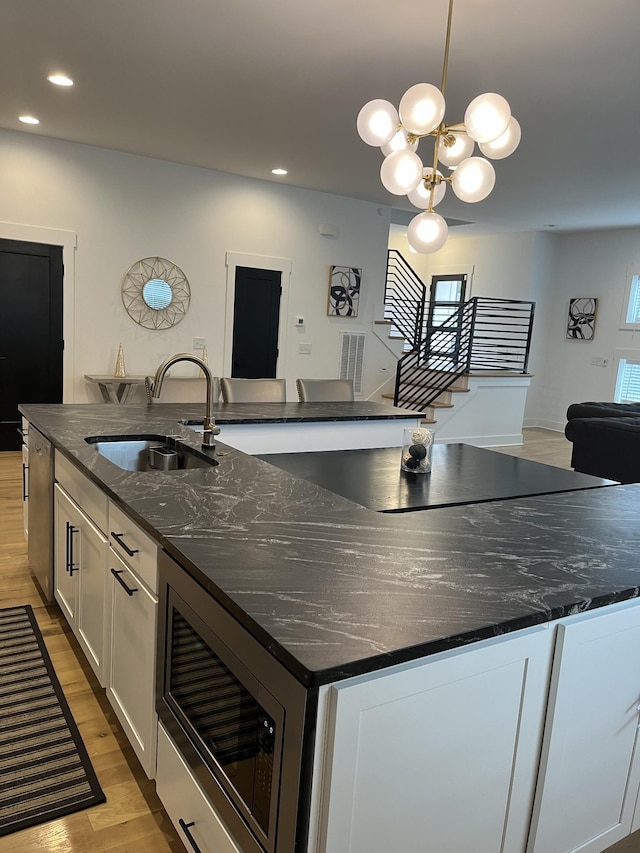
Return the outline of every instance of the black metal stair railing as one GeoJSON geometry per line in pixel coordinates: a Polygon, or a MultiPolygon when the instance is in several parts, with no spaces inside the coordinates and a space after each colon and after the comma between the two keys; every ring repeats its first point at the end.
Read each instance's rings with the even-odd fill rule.
{"type": "Polygon", "coordinates": [[[404,337],[412,348],[418,347],[421,339],[426,295],[426,287],[411,267],[405,260],[399,251],[391,249],[388,253],[388,260],[384,304],[384,318],[392,323],[391,337],[404,337]]]}
{"type": "Polygon", "coordinates": [[[462,305],[442,324],[428,328],[419,345],[403,356],[398,362],[394,398],[394,405],[424,409],[433,403],[464,374],[486,371],[527,372],[535,303],[515,300],[474,297],[462,305]]]}

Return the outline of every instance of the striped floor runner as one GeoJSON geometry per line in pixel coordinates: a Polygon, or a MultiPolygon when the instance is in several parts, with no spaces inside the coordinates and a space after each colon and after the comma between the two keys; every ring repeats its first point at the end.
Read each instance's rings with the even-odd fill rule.
{"type": "Polygon", "coordinates": [[[54,671],[31,607],[25,606],[0,609],[0,835],[5,835],[106,801],[54,671]]]}

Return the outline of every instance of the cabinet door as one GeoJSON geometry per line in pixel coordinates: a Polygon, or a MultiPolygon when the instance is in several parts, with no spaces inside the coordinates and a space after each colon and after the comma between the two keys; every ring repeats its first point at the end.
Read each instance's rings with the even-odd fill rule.
{"type": "Polygon", "coordinates": [[[451,655],[441,655],[391,673],[359,678],[332,687],[323,789],[323,821],[318,848],[333,853],[386,853],[395,850],[405,853],[508,853],[522,853],[525,847],[538,763],[550,660],[550,631],[543,629],[451,655]]]}
{"type": "Polygon", "coordinates": [[[109,557],[111,592],[110,656],[107,695],[147,775],[152,779],[155,773],[156,738],[157,719],[155,711],[155,678],[157,599],[147,590],[142,582],[119,558],[111,549],[109,557]]]}
{"type": "Polygon", "coordinates": [[[77,561],[78,512],[77,508],[57,483],[54,487],[54,563],[55,597],[70,625],[74,627],[76,622],[78,585],[77,574],[77,561]]]}
{"type": "Polygon", "coordinates": [[[638,786],[640,765],[636,755],[640,693],[640,608],[636,605],[605,615],[590,615],[580,621],[559,626],[540,773],[528,853],[567,853],[578,850],[582,853],[597,853],[629,834],[638,786]]]}
{"type": "Polygon", "coordinates": [[[105,639],[105,598],[107,591],[107,576],[108,542],[99,529],[83,514],[79,513],[77,542],[72,540],[72,556],[78,568],[78,598],[75,631],[81,646],[101,685],[106,686],[104,661],[106,644],[105,639]]]}
{"type": "Polygon", "coordinates": [[[108,544],[104,536],[57,483],[54,488],[55,548],[54,562],[55,596],[101,685],[105,686],[105,675],[103,666],[105,646],[105,603],[108,544]]]}

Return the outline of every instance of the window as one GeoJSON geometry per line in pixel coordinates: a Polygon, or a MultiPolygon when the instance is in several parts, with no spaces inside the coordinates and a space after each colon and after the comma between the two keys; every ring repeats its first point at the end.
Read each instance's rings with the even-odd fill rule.
{"type": "Polygon", "coordinates": [[[623,305],[620,328],[630,330],[640,330],[640,275],[630,275],[628,279],[623,305]]]}
{"type": "Polygon", "coordinates": [[[633,402],[640,402],[640,350],[635,353],[626,353],[627,357],[621,357],[618,361],[618,366],[614,401],[622,403],[633,402]]]}

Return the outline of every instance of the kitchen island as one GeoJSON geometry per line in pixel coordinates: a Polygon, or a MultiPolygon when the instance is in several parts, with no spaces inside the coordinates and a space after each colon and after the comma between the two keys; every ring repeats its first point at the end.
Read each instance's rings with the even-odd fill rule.
{"type": "MultiPolygon", "coordinates": [[[[318,707],[306,845],[295,849],[331,853],[389,850],[389,832],[403,834],[394,849],[413,853],[420,838],[433,838],[428,850],[447,851],[548,851],[545,832],[558,830],[549,803],[555,758],[549,718],[542,738],[546,715],[560,713],[563,699],[556,629],[571,637],[586,624],[614,620],[603,636],[623,636],[633,652],[637,628],[616,629],[619,620],[637,619],[640,567],[636,519],[640,505],[638,486],[610,487],[391,516],[381,515],[225,445],[222,418],[216,467],[174,472],[129,472],[116,468],[84,441],[87,436],[135,433],[174,435],[197,449],[198,436],[177,422],[199,413],[174,404],[145,407],[69,406],[23,406],[23,415],[54,442],[55,448],[154,540],[314,697],[318,707]],[[401,736],[430,718],[446,722],[455,744],[476,744],[470,753],[437,757],[401,736]],[[399,722],[386,741],[384,712],[359,732],[355,708],[368,690],[368,708],[394,708],[399,722]],[[453,699],[444,692],[441,711],[410,702],[406,696],[435,696],[447,684],[465,684],[471,692],[453,699]],[[468,800],[486,776],[491,795],[484,791],[480,811],[468,800]],[[432,778],[417,757],[423,749],[437,776],[432,778]],[[466,847],[462,824],[469,827],[474,846],[466,847]],[[439,794],[457,788],[456,804],[439,794]],[[494,738],[494,747],[478,748],[482,738],[494,738]],[[544,765],[548,782],[543,784],[537,772],[544,765]],[[361,742],[360,756],[353,752],[354,737],[361,742]],[[370,699],[380,689],[385,701],[370,699]]],[[[583,850],[603,849],[632,828],[639,769],[634,762],[625,773],[625,813],[605,834],[588,828],[594,845],[583,850]]],[[[594,690],[601,690],[591,666],[594,690]]],[[[562,809],[571,818],[569,802],[562,809]]]]}

